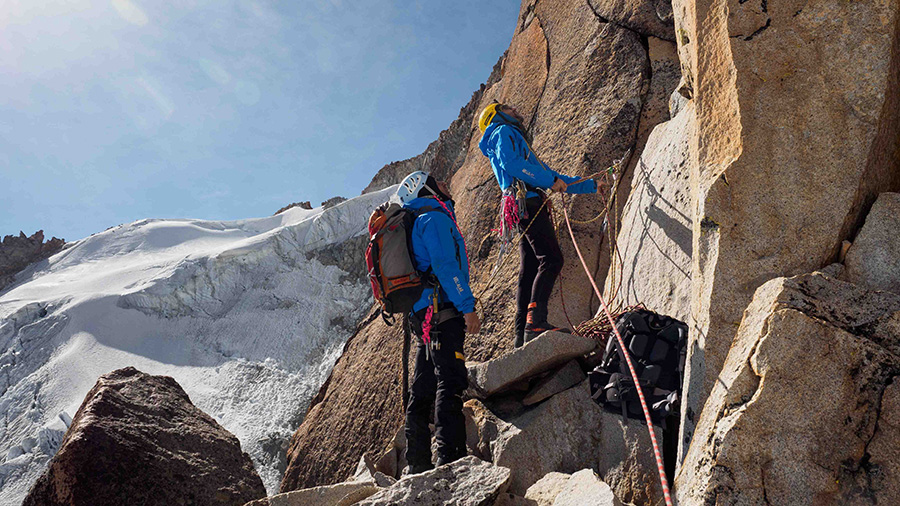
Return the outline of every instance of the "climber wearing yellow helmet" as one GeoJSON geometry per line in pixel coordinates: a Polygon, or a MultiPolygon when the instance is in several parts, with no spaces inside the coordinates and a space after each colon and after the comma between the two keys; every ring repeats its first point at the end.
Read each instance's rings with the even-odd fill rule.
{"type": "Polygon", "coordinates": [[[529,146],[522,116],[513,107],[495,102],[484,108],[480,116],[478,125],[483,135],[479,145],[483,154],[490,159],[494,174],[504,195],[504,206],[513,206],[515,211],[504,210],[504,215],[513,216],[519,229],[525,232],[520,243],[520,262],[514,344],[517,348],[547,330],[570,331],[548,323],[548,306],[553,287],[563,265],[563,257],[547,207],[543,203],[547,197],[546,190],[570,193],[594,193],[599,190],[596,182],[590,179],[574,184],[578,179],[552,170],[537,158],[529,146]],[[516,193],[523,195],[523,202],[517,202],[516,193]]]}

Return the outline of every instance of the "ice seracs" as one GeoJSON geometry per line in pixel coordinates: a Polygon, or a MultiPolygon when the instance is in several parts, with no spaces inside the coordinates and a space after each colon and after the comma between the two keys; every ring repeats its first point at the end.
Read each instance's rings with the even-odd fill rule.
{"type": "Polygon", "coordinates": [[[193,402],[239,438],[271,493],[276,490],[284,468],[284,445],[303,417],[307,403],[326,376],[357,320],[369,309],[371,292],[356,263],[362,262],[362,248],[368,214],[396,191],[393,187],[338,203],[326,210],[293,208],[272,217],[234,221],[172,220],[142,220],[94,234],[17,276],[16,283],[0,295],[0,470],[0,504],[20,502],[57,448],[68,421],[100,374],[131,365],[151,374],[171,375],[183,386],[193,402]]]}

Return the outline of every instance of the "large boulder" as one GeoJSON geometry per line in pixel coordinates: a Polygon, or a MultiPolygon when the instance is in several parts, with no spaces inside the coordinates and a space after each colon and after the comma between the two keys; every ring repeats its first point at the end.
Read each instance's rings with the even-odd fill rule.
{"type": "Polygon", "coordinates": [[[242,505],[267,494],[248,454],[242,452],[239,441],[209,416],[194,406],[185,392],[171,377],[148,375],[130,367],[103,375],[89,392],[75,416],[58,452],[23,502],[25,506],[79,505],[114,506],[133,503],[139,497],[142,504],[166,506],[176,504],[215,505],[242,505]]]}
{"type": "Polygon", "coordinates": [[[465,506],[485,506],[492,505],[496,499],[506,492],[510,475],[509,469],[490,464],[471,455],[424,473],[407,476],[392,486],[358,503],[359,506],[386,506],[402,504],[415,504],[423,506],[439,506],[450,504],[465,506]]]}
{"type": "Polygon", "coordinates": [[[891,291],[900,295],[900,232],[900,193],[882,193],[878,198],[866,217],[864,225],[846,255],[844,278],[850,282],[864,285],[874,289],[891,291]]]}
{"type": "Polygon", "coordinates": [[[696,432],[675,482],[680,504],[900,504],[900,426],[897,422],[898,396],[895,379],[900,373],[900,295],[873,291],[816,273],[789,278],[777,278],[761,286],[747,309],[728,358],[698,422],[696,432]]]}
{"type": "MultiPolygon", "coordinates": [[[[588,381],[583,382],[529,409],[512,409],[491,401],[470,400],[464,406],[469,444],[473,451],[497,465],[511,468],[510,492],[523,496],[532,485],[550,472],[573,473],[586,468],[594,469],[615,492],[616,496],[626,501],[643,504],[658,504],[663,500],[649,435],[646,426],[634,421],[624,422],[621,416],[601,409],[590,397],[588,381]]],[[[657,440],[662,440],[662,431],[655,428],[657,440]]]]}
{"type": "Polygon", "coordinates": [[[587,354],[597,346],[597,342],[593,339],[565,333],[549,331],[542,334],[537,338],[501,357],[485,362],[468,365],[470,389],[478,398],[486,398],[507,389],[523,380],[580,356],[587,354]]]}
{"type": "Polygon", "coordinates": [[[781,2],[732,0],[673,0],[673,8],[684,82],[679,90],[692,100],[684,107],[694,123],[690,144],[692,252],[692,317],[684,408],[684,442],[690,441],[699,412],[717,381],[744,312],[757,288],[770,279],[813,271],[836,260],[842,241],[852,238],[878,192],[900,190],[900,76],[898,72],[900,0],[781,2]]]}

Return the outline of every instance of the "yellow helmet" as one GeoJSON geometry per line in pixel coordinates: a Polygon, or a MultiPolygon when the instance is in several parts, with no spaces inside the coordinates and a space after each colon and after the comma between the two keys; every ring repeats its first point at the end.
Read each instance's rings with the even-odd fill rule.
{"type": "Polygon", "coordinates": [[[481,132],[484,133],[488,125],[490,125],[498,111],[498,108],[502,107],[502,103],[494,102],[485,107],[480,116],[478,125],[481,132]]]}

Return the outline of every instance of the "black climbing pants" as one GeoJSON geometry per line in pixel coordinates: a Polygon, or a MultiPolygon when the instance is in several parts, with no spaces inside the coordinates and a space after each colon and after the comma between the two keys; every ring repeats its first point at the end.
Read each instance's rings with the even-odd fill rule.
{"type": "MultiPolygon", "coordinates": [[[[439,346],[433,346],[430,358],[426,351],[426,346],[420,341],[417,348],[415,366],[406,416],[407,459],[411,467],[425,467],[431,464],[431,436],[429,428],[430,415],[433,403],[434,408],[435,434],[439,464],[447,463],[467,455],[466,437],[462,395],[468,384],[467,372],[463,352],[465,325],[463,317],[459,316],[444,321],[432,328],[432,338],[439,346]]],[[[425,316],[423,312],[412,319],[413,330],[421,338],[421,319],[425,316]]]]}
{"type": "Polygon", "coordinates": [[[526,207],[529,218],[519,223],[520,230],[528,229],[520,243],[520,266],[516,299],[517,303],[517,311],[515,321],[515,346],[519,348],[524,342],[524,336],[528,307],[531,302],[536,303],[535,314],[535,323],[546,321],[549,301],[555,282],[563,268],[563,257],[550,216],[549,203],[541,209],[542,197],[526,198],[526,207]]]}

